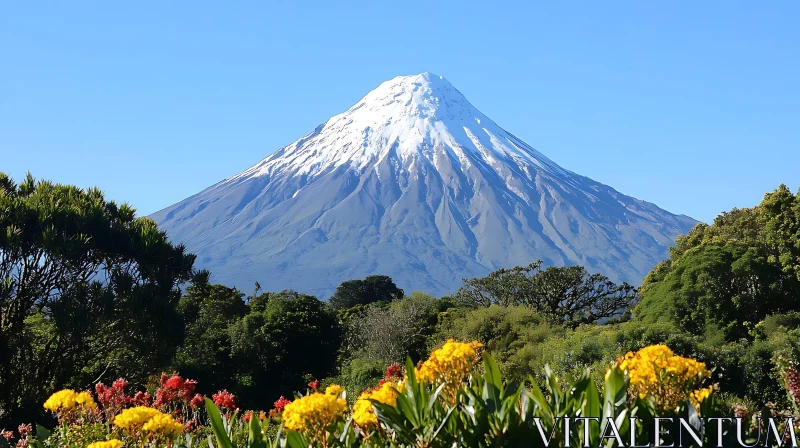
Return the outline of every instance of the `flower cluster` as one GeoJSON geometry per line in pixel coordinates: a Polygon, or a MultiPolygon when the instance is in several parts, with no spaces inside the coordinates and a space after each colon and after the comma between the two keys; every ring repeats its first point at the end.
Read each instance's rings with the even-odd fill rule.
{"type": "Polygon", "coordinates": [[[372,400],[395,407],[398,391],[404,387],[402,383],[396,384],[389,381],[385,381],[374,390],[369,390],[362,393],[358,398],[353,407],[352,417],[356,424],[365,429],[369,428],[376,427],[378,423],[377,417],[374,411],[372,400]]]}
{"type": "Polygon", "coordinates": [[[110,419],[114,415],[116,414],[126,406],[132,405],[137,406],[150,406],[152,402],[151,397],[149,393],[139,391],[135,395],[131,396],[126,395],[125,389],[130,383],[124,379],[120,378],[112,383],[110,387],[101,382],[95,385],[95,390],[97,397],[97,401],[99,402],[106,414],[106,418],[110,419]]]}
{"type": "Polygon", "coordinates": [[[793,367],[789,367],[784,370],[783,374],[785,386],[789,393],[791,397],[796,403],[800,403],[800,375],[797,370],[793,367]]]}
{"type": "Polygon", "coordinates": [[[161,387],[156,390],[154,406],[163,408],[177,401],[187,402],[191,400],[194,393],[197,382],[190,379],[184,379],[174,372],[170,377],[165,374],[161,374],[161,387]]]}
{"type": "Polygon", "coordinates": [[[323,440],[327,428],[336,421],[347,409],[347,404],[345,399],[341,397],[343,387],[336,385],[330,385],[323,394],[316,392],[297,399],[285,405],[283,413],[283,425],[288,429],[298,431],[306,431],[318,438],[318,440],[323,440]]]}
{"type": "Polygon", "coordinates": [[[714,386],[709,386],[709,387],[698,389],[694,391],[690,392],[689,397],[692,404],[697,408],[699,408],[700,404],[705,400],[710,397],[714,390],[714,386]]]}
{"type": "Polygon", "coordinates": [[[236,409],[235,396],[231,393],[226,390],[222,390],[217,393],[212,395],[212,400],[218,407],[223,408],[228,410],[232,410],[236,409]]]}
{"type": "Polygon", "coordinates": [[[283,412],[285,407],[290,403],[292,402],[282,396],[280,396],[280,398],[274,402],[274,409],[278,411],[279,412],[283,412]]]}
{"type": "Polygon", "coordinates": [[[177,434],[183,431],[184,427],[181,423],[175,421],[171,415],[162,412],[155,408],[142,406],[124,409],[120,414],[115,417],[113,422],[115,426],[133,432],[141,431],[162,436],[169,436],[177,434]]]}
{"type": "Polygon", "coordinates": [[[711,373],[702,362],[676,355],[666,345],[654,345],[643,348],[636,352],[629,352],[617,360],[617,365],[629,377],[631,394],[643,399],[648,396],[652,397],[659,411],[671,411],[689,396],[695,403],[699,403],[710,396],[712,389],[698,389],[701,384],[711,373]]]}
{"type": "Polygon", "coordinates": [[[190,400],[189,405],[192,408],[196,408],[204,405],[205,401],[205,397],[202,395],[198,393],[190,400]]]}
{"type": "Polygon", "coordinates": [[[429,358],[417,367],[416,374],[419,380],[440,384],[445,383],[444,392],[454,400],[456,390],[467,377],[473,364],[478,361],[478,351],[483,345],[476,341],[467,343],[459,342],[449,339],[442,347],[432,352],[429,358]]]}
{"type": "Polygon", "coordinates": [[[394,363],[387,367],[385,374],[386,379],[400,378],[401,376],[402,371],[401,367],[398,363],[394,363]]]}
{"type": "Polygon", "coordinates": [[[131,430],[143,425],[156,415],[161,414],[161,412],[154,408],[142,406],[135,407],[126,409],[116,416],[113,421],[114,425],[123,429],[131,430]]]}
{"type": "Polygon", "coordinates": [[[76,392],[70,389],[64,389],[53,394],[44,402],[44,408],[54,413],[58,413],[60,411],[69,411],[78,408],[96,408],[96,403],[90,393],[85,391],[81,392],[76,392]]]}
{"type": "Polygon", "coordinates": [[[123,446],[123,442],[117,439],[111,439],[111,440],[95,442],[88,445],[87,448],[119,448],[123,446]]]}
{"type": "Polygon", "coordinates": [[[160,413],[155,415],[142,426],[142,430],[148,432],[168,436],[180,434],[184,429],[184,425],[178,422],[176,422],[172,416],[164,413],[160,413]]]}

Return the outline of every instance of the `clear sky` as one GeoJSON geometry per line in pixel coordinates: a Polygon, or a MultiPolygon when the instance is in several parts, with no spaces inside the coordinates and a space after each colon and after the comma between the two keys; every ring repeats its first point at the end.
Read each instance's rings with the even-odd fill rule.
{"type": "Polygon", "coordinates": [[[322,1],[60,2],[0,0],[0,170],[20,179],[28,169],[37,177],[105,189],[109,198],[129,202],[143,214],[152,213],[248,167],[275,150],[303,136],[331,116],[345,110],[381,82],[396,76],[430,71],[448,79],[483,113],[563,166],[666,209],[708,222],[723,209],[756,205],[765,192],[784,182],[796,192],[800,177],[800,1],[566,1],[322,1]]]}

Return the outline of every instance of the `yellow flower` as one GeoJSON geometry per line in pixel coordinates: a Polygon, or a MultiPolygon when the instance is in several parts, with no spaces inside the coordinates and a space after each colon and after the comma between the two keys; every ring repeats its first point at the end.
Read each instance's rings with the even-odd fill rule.
{"type": "Polygon", "coordinates": [[[88,391],[84,391],[77,394],[75,398],[76,403],[84,407],[93,408],[98,407],[92,396],[88,391]]]}
{"type": "Polygon", "coordinates": [[[183,432],[183,425],[175,421],[171,415],[160,413],[155,415],[142,426],[142,430],[167,436],[171,435],[175,435],[183,432]]]}
{"type": "Polygon", "coordinates": [[[115,439],[111,439],[113,440],[95,442],[88,445],[87,448],[119,448],[124,445],[122,441],[115,439]]]}
{"type": "Polygon", "coordinates": [[[75,391],[70,389],[66,389],[54,393],[44,402],[44,408],[55,413],[61,410],[68,411],[76,407],[77,404],[76,399],[77,395],[75,391]]]}
{"type": "Polygon", "coordinates": [[[341,386],[334,384],[332,384],[326,388],[325,393],[327,395],[339,396],[344,390],[341,386]]]}
{"type": "Polygon", "coordinates": [[[333,392],[341,391],[341,386],[328,386],[326,393],[313,393],[297,399],[285,406],[282,417],[283,425],[288,429],[298,431],[306,431],[318,438],[324,437],[325,429],[336,421],[347,409],[346,401],[333,392]]]}
{"type": "Polygon", "coordinates": [[[162,413],[156,409],[144,406],[140,406],[136,407],[125,409],[115,417],[113,423],[118,427],[130,430],[143,425],[155,416],[162,413]]]}
{"type": "Polygon", "coordinates": [[[630,352],[623,356],[618,358],[617,364],[629,378],[629,391],[640,398],[652,396],[659,411],[668,411],[673,410],[688,397],[692,399],[691,393],[697,393],[701,401],[711,393],[711,388],[701,389],[693,392],[711,373],[702,362],[676,355],[666,345],[654,345],[643,348],[637,352],[630,352]]]}
{"type": "Polygon", "coordinates": [[[373,404],[370,399],[392,406],[395,406],[398,393],[403,387],[403,383],[395,384],[391,382],[385,382],[376,389],[366,391],[361,394],[354,405],[352,415],[353,419],[360,427],[365,428],[377,426],[378,422],[377,417],[374,411],[373,404]]]}
{"type": "Polygon", "coordinates": [[[67,411],[74,409],[78,407],[83,408],[94,408],[97,406],[91,394],[87,391],[77,393],[73,390],[69,389],[65,389],[52,394],[44,403],[44,408],[55,413],[60,410],[67,411]]]}
{"type": "Polygon", "coordinates": [[[429,358],[416,369],[416,374],[419,380],[440,384],[445,383],[445,389],[452,401],[455,397],[455,392],[468,375],[471,367],[477,360],[478,351],[483,345],[477,341],[466,343],[459,342],[449,339],[442,347],[432,352],[429,358]]]}
{"type": "Polygon", "coordinates": [[[690,393],[690,399],[695,408],[699,408],[700,404],[701,403],[708,398],[709,398],[714,391],[714,386],[709,386],[709,387],[698,389],[690,393]]]}

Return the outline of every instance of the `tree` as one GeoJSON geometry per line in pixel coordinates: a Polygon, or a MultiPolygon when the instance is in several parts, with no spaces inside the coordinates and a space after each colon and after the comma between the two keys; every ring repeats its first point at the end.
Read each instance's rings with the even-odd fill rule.
{"type": "Polygon", "coordinates": [[[18,186],[5,174],[0,173],[0,360],[0,419],[27,406],[38,414],[42,398],[55,387],[85,387],[95,379],[124,375],[139,382],[169,361],[182,335],[182,325],[175,308],[180,296],[179,285],[190,278],[195,257],[179,245],[172,245],[151,219],[136,217],[134,208],[105,200],[101,191],[35,180],[30,174],[18,186]]]}
{"type": "Polygon", "coordinates": [[[236,378],[239,368],[233,357],[231,348],[230,329],[248,313],[248,307],[244,299],[244,294],[236,289],[208,282],[208,276],[196,276],[192,285],[188,287],[178,306],[185,323],[185,338],[175,357],[175,370],[187,377],[197,380],[201,392],[210,395],[220,389],[230,388],[237,394],[236,378]]]}
{"type": "Polygon", "coordinates": [[[795,196],[782,184],[775,192],[766,194],[761,204],[750,209],[735,209],[717,216],[712,225],[700,224],[683,237],[679,237],[668,259],[658,265],[646,276],[642,289],[643,299],[634,312],[638,317],[647,322],[669,320],[688,332],[695,334],[722,335],[724,340],[732,341],[750,336],[750,328],[769,315],[797,310],[800,305],[800,194],[795,196]]]}
{"type": "Polygon", "coordinates": [[[463,341],[477,340],[484,344],[484,349],[491,353],[505,374],[513,378],[520,379],[536,372],[537,362],[542,356],[541,349],[542,343],[549,338],[562,339],[566,331],[563,327],[552,325],[529,307],[522,305],[512,305],[508,306],[492,305],[487,307],[454,309],[442,314],[435,338],[436,346],[451,338],[463,341]]]}
{"type": "Polygon", "coordinates": [[[592,323],[608,318],[618,316],[629,309],[638,299],[637,289],[626,283],[617,285],[601,274],[589,274],[583,266],[551,267],[543,270],[541,260],[527,266],[508,269],[502,268],[491,273],[486,277],[467,280],[454,296],[455,301],[465,306],[471,307],[497,305],[505,306],[518,305],[526,305],[535,312],[557,323],[572,327],[585,323],[592,323]]]}
{"type": "Polygon", "coordinates": [[[279,293],[263,293],[250,298],[248,302],[248,313],[230,328],[231,347],[234,360],[238,367],[238,380],[249,405],[265,409],[281,395],[290,396],[297,390],[305,390],[305,377],[323,378],[334,372],[342,333],[335,315],[329,305],[312,296],[290,291],[284,291],[279,293]]]}
{"type": "Polygon", "coordinates": [[[377,302],[388,302],[402,298],[404,294],[403,290],[397,287],[390,277],[383,275],[371,275],[362,280],[351,280],[341,283],[337,288],[334,294],[330,299],[330,304],[337,309],[345,309],[360,305],[366,305],[377,302]]]}
{"type": "Polygon", "coordinates": [[[412,295],[383,306],[371,304],[359,315],[349,319],[351,336],[346,347],[346,356],[380,361],[384,366],[394,363],[403,363],[408,355],[416,362],[428,353],[427,340],[434,333],[439,312],[443,310],[443,302],[425,293],[415,291],[412,295]]]}

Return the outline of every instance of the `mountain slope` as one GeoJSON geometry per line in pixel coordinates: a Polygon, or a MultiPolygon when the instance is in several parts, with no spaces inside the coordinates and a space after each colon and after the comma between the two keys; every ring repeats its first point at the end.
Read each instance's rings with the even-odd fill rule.
{"type": "Polygon", "coordinates": [[[476,109],[444,78],[428,73],[386,81],[351,108],[316,128],[312,133],[279,150],[252,167],[152,216],[174,241],[181,241],[198,254],[198,266],[212,270],[215,281],[250,289],[256,280],[268,291],[288,288],[327,297],[339,282],[376,273],[390,275],[406,291],[421,289],[437,295],[453,292],[464,277],[481,276],[499,267],[526,264],[539,258],[552,265],[582,264],[611,278],[638,284],[650,268],[668,255],[667,247],[696,223],[690,218],[673,214],[564,169],[500,127],[476,109]]]}

